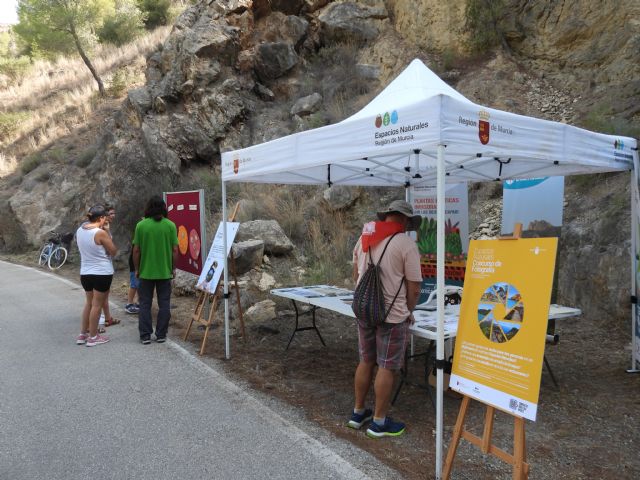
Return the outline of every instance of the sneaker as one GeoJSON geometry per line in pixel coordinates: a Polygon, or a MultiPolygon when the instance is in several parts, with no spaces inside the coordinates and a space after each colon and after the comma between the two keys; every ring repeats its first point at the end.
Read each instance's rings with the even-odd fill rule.
{"type": "Polygon", "coordinates": [[[366,432],[367,436],[374,438],[381,438],[387,436],[399,436],[403,434],[405,430],[405,424],[401,422],[396,422],[391,419],[388,415],[385,419],[385,423],[381,426],[372,421],[369,426],[366,432]]]}
{"type": "Polygon", "coordinates": [[[143,345],[147,345],[151,343],[151,341],[149,337],[143,337],[145,338],[141,338],[141,342],[143,345]]]}
{"type": "Polygon", "coordinates": [[[76,344],[79,345],[83,345],[87,343],[87,339],[89,338],[89,334],[87,333],[80,333],[76,339],[76,344]]]}
{"type": "Polygon", "coordinates": [[[125,305],[125,310],[127,314],[138,314],[139,310],[139,307],[134,304],[129,304],[125,305]]]}
{"type": "Polygon", "coordinates": [[[110,341],[109,337],[99,334],[94,337],[87,337],[86,342],[86,347],[90,347],[109,342],[110,341]]]}
{"type": "Polygon", "coordinates": [[[373,413],[371,409],[366,409],[363,414],[358,414],[353,411],[349,421],[347,422],[347,426],[354,429],[360,429],[363,425],[365,423],[371,420],[373,413]]]}
{"type": "Polygon", "coordinates": [[[156,342],[159,343],[164,343],[166,341],[166,337],[156,337],[156,342]]]}

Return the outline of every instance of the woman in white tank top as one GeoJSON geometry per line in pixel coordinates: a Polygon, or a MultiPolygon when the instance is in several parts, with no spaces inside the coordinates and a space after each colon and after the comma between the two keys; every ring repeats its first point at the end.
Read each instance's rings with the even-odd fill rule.
{"type": "Polygon", "coordinates": [[[76,238],[81,258],[81,283],[85,292],[86,300],[82,315],[80,335],[76,338],[76,343],[80,345],[93,346],[108,342],[108,337],[98,334],[98,321],[101,309],[108,294],[113,276],[112,258],[117,252],[117,248],[108,234],[102,229],[107,219],[106,211],[102,205],[97,205],[89,208],[88,221],[81,225],[76,232],[76,238]]]}

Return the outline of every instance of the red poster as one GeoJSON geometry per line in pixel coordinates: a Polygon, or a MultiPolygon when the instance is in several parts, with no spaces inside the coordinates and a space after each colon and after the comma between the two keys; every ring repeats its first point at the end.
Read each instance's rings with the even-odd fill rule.
{"type": "Polygon", "coordinates": [[[204,218],[203,206],[201,204],[201,191],[190,191],[188,192],[167,192],[165,195],[168,213],[168,218],[176,224],[178,236],[179,257],[176,268],[199,276],[202,266],[202,233],[201,229],[203,224],[204,218]]]}

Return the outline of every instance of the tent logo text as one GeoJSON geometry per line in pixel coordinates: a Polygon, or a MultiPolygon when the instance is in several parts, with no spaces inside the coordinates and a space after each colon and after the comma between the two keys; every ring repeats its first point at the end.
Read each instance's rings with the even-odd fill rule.
{"type": "Polygon", "coordinates": [[[229,168],[233,169],[234,174],[238,174],[241,165],[248,163],[251,159],[251,157],[240,158],[240,155],[234,154],[233,160],[226,160],[224,166],[225,169],[229,168]]]}
{"type": "Polygon", "coordinates": [[[479,111],[479,136],[480,142],[484,145],[489,144],[490,134],[489,113],[483,110],[479,111]]]}
{"type": "Polygon", "coordinates": [[[614,148],[617,150],[623,150],[624,148],[624,143],[622,140],[616,139],[614,142],[614,148]]]}
{"type": "Polygon", "coordinates": [[[383,115],[379,114],[376,116],[375,123],[376,128],[380,128],[384,125],[385,127],[391,124],[397,124],[399,117],[397,111],[393,110],[390,115],[389,112],[385,112],[383,115]]]}

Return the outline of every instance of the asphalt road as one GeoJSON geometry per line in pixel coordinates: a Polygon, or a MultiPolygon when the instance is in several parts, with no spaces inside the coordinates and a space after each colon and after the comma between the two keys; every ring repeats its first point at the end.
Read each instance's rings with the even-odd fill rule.
{"type": "Polygon", "coordinates": [[[362,451],[324,433],[313,435],[314,427],[268,405],[249,391],[230,382],[213,366],[204,363],[173,341],[145,346],[138,342],[136,317],[119,314],[124,323],[107,329],[112,342],[90,348],[75,345],[84,294],[80,286],[52,274],[0,261],[0,479],[241,479],[334,479],[394,478],[393,473],[385,470],[362,451]]]}

